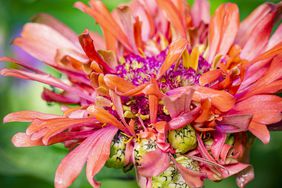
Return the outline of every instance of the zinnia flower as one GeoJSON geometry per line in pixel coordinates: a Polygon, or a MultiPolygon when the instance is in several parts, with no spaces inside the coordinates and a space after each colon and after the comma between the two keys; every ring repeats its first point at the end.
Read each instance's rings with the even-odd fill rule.
{"type": "Polygon", "coordinates": [[[221,5],[210,19],[208,2],[204,0],[196,0],[192,8],[183,0],[174,1],[168,0],[133,0],[130,4],[120,6],[110,13],[101,1],[90,0],[89,6],[77,1],[75,7],[92,16],[102,29],[103,36],[87,30],[79,36],[50,15],[41,14],[30,23],[25,25],[20,37],[15,39],[13,43],[44,63],[62,73],[61,79],[52,76],[26,63],[4,56],[0,60],[20,64],[24,69],[1,69],[1,75],[37,81],[50,85],[52,89],[44,88],[42,98],[46,101],[62,104],[63,115],[57,115],[31,111],[22,111],[9,114],[4,118],[4,122],[32,122],[25,132],[17,133],[11,140],[16,147],[25,147],[63,143],[71,152],[63,159],[56,172],[55,188],[65,188],[71,185],[86,163],[86,172],[89,183],[94,187],[101,185],[93,179],[103,166],[128,169],[135,167],[136,177],[140,187],[202,187],[204,179],[217,181],[236,175],[238,187],[243,187],[254,177],[252,166],[247,162],[253,134],[265,144],[271,140],[267,125],[281,122],[282,99],[274,94],[282,90],[282,25],[272,34],[272,29],[276,21],[281,18],[281,3],[275,4],[266,3],[260,6],[240,23],[237,4],[229,3],[221,5]]]}

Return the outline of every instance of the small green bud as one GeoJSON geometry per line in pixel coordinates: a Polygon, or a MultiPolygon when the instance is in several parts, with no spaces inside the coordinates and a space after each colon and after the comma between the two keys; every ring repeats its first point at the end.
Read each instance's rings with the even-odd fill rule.
{"type": "Polygon", "coordinates": [[[152,188],[189,188],[185,181],[181,175],[178,171],[175,166],[171,165],[173,166],[168,167],[163,173],[158,176],[152,177],[152,188]]]}
{"type": "Polygon", "coordinates": [[[140,162],[145,153],[152,151],[154,151],[156,148],[156,144],[155,140],[151,139],[142,139],[138,142],[136,142],[134,149],[134,156],[136,164],[136,165],[140,165],[140,162]]]}
{"type": "Polygon", "coordinates": [[[106,166],[112,168],[121,168],[124,166],[125,158],[126,141],[128,140],[128,136],[127,138],[125,135],[118,133],[114,138],[111,144],[110,156],[106,163],[106,166]]]}
{"type": "Polygon", "coordinates": [[[187,126],[180,129],[174,130],[169,131],[168,138],[169,143],[171,144],[174,149],[176,149],[176,152],[179,153],[183,154],[187,152],[196,148],[197,144],[196,134],[194,129],[193,129],[191,125],[187,125],[187,126]]]}
{"type": "Polygon", "coordinates": [[[229,134],[226,140],[226,144],[231,145],[233,145],[235,141],[235,139],[233,135],[229,134]]]}
{"type": "Polygon", "coordinates": [[[191,158],[184,156],[177,156],[175,160],[180,164],[186,168],[194,171],[200,171],[200,169],[199,165],[197,161],[191,159],[191,158]]]}

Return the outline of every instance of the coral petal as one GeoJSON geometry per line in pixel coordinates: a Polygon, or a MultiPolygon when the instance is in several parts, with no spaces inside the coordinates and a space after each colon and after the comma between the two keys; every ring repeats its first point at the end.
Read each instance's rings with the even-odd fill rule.
{"type": "Polygon", "coordinates": [[[212,62],[214,58],[217,54],[224,55],[228,52],[234,41],[238,30],[239,28],[239,12],[238,8],[236,4],[228,3],[221,5],[216,11],[215,15],[214,16],[211,20],[209,34],[209,47],[208,62],[212,62]]]}
{"type": "Polygon", "coordinates": [[[158,79],[175,63],[180,59],[183,53],[186,49],[187,44],[187,40],[183,38],[181,38],[171,43],[170,48],[169,46],[168,54],[158,73],[157,78],[158,79]]]}
{"type": "Polygon", "coordinates": [[[258,138],[265,144],[268,144],[270,140],[270,135],[269,131],[266,126],[266,125],[252,121],[249,127],[249,131],[258,138]]]}

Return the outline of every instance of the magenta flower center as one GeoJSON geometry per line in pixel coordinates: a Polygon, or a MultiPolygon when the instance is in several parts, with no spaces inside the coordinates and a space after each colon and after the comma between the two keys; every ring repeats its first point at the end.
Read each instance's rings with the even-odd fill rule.
{"type": "MultiPolygon", "coordinates": [[[[144,83],[149,82],[152,76],[156,76],[161,66],[164,62],[167,54],[167,49],[155,56],[147,57],[142,57],[138,55],[132,54],[126,56],[120,63],[116,68],[118,75],[123,78],[131,82],[135,85],[140,85],[144,83]]],[[[176,88],[184,86],[193,85],[198,84],[198,81],[201,74],[209,70],[210,66],[208,62],[200,55],[198,63],[198,71],[191,68],[185,68],[183,65],[182,60],[179,61],[179,63],[172,66],[170,68],[158,81],[160,89],[164,92],[176,88]]]]}

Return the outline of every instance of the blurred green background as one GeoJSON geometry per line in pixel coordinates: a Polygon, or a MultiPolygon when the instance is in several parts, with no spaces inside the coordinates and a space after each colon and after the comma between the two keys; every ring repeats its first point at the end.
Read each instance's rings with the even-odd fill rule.
{"type": "MultiPolygon", "coordinates": [[[[19,131],[23,131],[28,124],[22,123],[12,123],[4,125],[0,124],[0,188],[17,188],[21,187],[40,188],[52,188],[54,175],[57,166],[62,158],[66,155],[67,151],[60,145],[48,147],[26,148],[14,148],[10,142],[12,135],[19,131]]],[[[28,60],[33,61],[10,46],[11,39],[18,34],[23,24],[29,21],[32,16],[42,12],[49,13],[65,23],[75,31],[80,34],[86,28],[93,30],[97,30],[98,28],[94,21],[88,16],[73,8],[73,4],[76,0],[0,0],[0,55],[18,56],[26,58],[28,60]]],[[[35,110],[44,112],[59,113],[59,106],[55,105],[49,105],[41,100],[40,95],[42,89],[42,85],[37,83],[22,81],[16,79],[0,77],[0,119],[10,112],[22,110],[35,110]]],[[[251,162],[255,168],[256,179],[246,187],[253,188],[277,188],[282,187],[282,177],[281,173],[282,165],[282,133],[274,132],[272,135],[270,144],[264,146],[261,142],[256,141],[251,152],[251,162]]],[[[97,179],[103,181],[102,188],[121,187],[133,188],[137,186],[131,174],[124,174],[117,170],[104,168],[98,175],[97,179]]],[[[256,7],[260,4],[266,2],[262,0],[232,0],[240,6],[241,19],[245,17],[256,7]]],[[[206,188],[224,187],[237,187],[233,178],[218,183],[206,182],[206,188]]],[[[72,186],[74,188],[86,188],[90,187],[87,182],[83,171],[81,175],[72,186]]],[[[103,0],[108,8],[112,9],[125,0],[103,0]]],[[[227,1],[221,0],[211,0],[211,10],[214,11],[218,5],[227,1]]],[[[5,66],[0,63],[0,67],[5,66]]],[[[274,0],[270,2],[279,2],[274,0]]],[[[86,0],[81,1],[86,2],[86,0]]]]}

